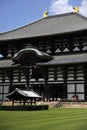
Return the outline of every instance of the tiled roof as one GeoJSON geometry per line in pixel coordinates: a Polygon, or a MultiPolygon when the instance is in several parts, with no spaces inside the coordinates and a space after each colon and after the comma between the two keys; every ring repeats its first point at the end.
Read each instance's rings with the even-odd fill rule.
{"type": "Polygon", "coordinates": [[[38,63],[37,65],[41,66],[45,66],[58,65],[72,64],[83,63],[87,63],[87,53],[84,53],[80,54],[70,54],[58,56],[54,56],[52,60],[48,62],[44,63],[38,63]]]}
{"type": "Polygon", "coordinates": [[[46,17],[48,18],[43,18],[37,21],[22,27],[8,32],[2,33],[0,35],[0,41],[4,40],[13,39],[28,38],[41,36],[45,36],[58,34],[67,33],[79,31],[83,30],[87,30],[87,18],[80,15],[81,14],[73,13],[68,13],[66,14],[57,15],[46,17]]]}
{"type": "Polygon", "coordinates": [[[10,97],[16,98],[15,95],[17,96],[17,94],[18,94],[24,97],[29,98],[41,98],[41,96],[40,96],[35,92],[34,91],[22,90],[17,88],[6,96],[9,98],[12,98],[10,97]]]}
{"type": "Polygon", "coordinates": [[[13,64],[15,63],[11,60],[0,60],[0,69],[3,68],[7,68],[18,67],[20,65],[18,64],[13,64]]]}

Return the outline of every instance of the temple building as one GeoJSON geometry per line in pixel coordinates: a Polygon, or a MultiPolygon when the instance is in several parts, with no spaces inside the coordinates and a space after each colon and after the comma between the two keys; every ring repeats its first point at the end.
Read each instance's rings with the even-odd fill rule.
{"type": "Polygon", "coordinates": [[[51,16],[46,17],[34,22],[14,30],[2,33],[0,33],[0,100],[2,101],[7,100],[6,95],[11,92],[16,88],[26,90],[32,90],[38,93],[43,99],[45,101],[58,100],[56,99],[60,98],[65,101],[67,100],[68,101],[72,100],[73,95],[78,97],[78,101],[87,101],[87,18],[77,13],[66,13],[68,14],[64,14],[51,16]]]}

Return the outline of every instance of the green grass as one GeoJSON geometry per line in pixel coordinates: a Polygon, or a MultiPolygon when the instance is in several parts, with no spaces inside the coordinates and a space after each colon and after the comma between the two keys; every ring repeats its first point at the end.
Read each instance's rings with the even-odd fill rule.
{"type": "Polygon", "coordinates": [[[86,130],[87,128],[87,109],[73,109],[75,108],[71,109],[72,108],[68,109],[64,109],[63,107],[63,109],[59,108],[60,109],[54,108],[56,109],[51,109],[43,111],[24,111],[26,112],[22,111],[0,111],[0,130],[86,130]]]}

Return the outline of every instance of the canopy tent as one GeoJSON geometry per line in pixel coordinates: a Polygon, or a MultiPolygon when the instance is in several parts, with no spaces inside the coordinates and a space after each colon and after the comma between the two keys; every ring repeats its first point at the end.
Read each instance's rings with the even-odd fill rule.
{"type": "Polygon", "coordinates": [[[15,90],[8,94],[6,97],[13,101],[13,106],[14,104],[14,100],[18,101],[19,100],[21,104],[21,100],[22,101],[24,102],[24,106],[26,101],[30,100],[31,105],[34,100],[35,105],[36,103],[36,99],[40,99],[42,97],[40,96],[36,93],[37,92],[27,90],[23,90],[16,88],[15,89],[15,90]]]}

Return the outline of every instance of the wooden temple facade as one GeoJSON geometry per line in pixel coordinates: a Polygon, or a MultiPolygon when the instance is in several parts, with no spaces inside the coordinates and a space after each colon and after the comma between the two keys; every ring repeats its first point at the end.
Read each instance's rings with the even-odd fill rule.
{"type": "Polygon", "coordinates": [[[28,90],[32,90],[36,92],[42,96],[44,101],[58,100],[56,99],[60,98],[65,101],[66,100],[72,100],[72,98],[75,94],[78,98],[78,101],[87,101],[87,18],[84,17],[79,14],[75,13],[70,13],[66,14],[58,15],[54,16],[50,16],[46,18],[41,19],[35,22],[20,28],[4,33],[0,33],[0,100],[5,101],[3,100],[7,100],[6,95],[10,92],[14,90],[16,88],[28,90]]]}

